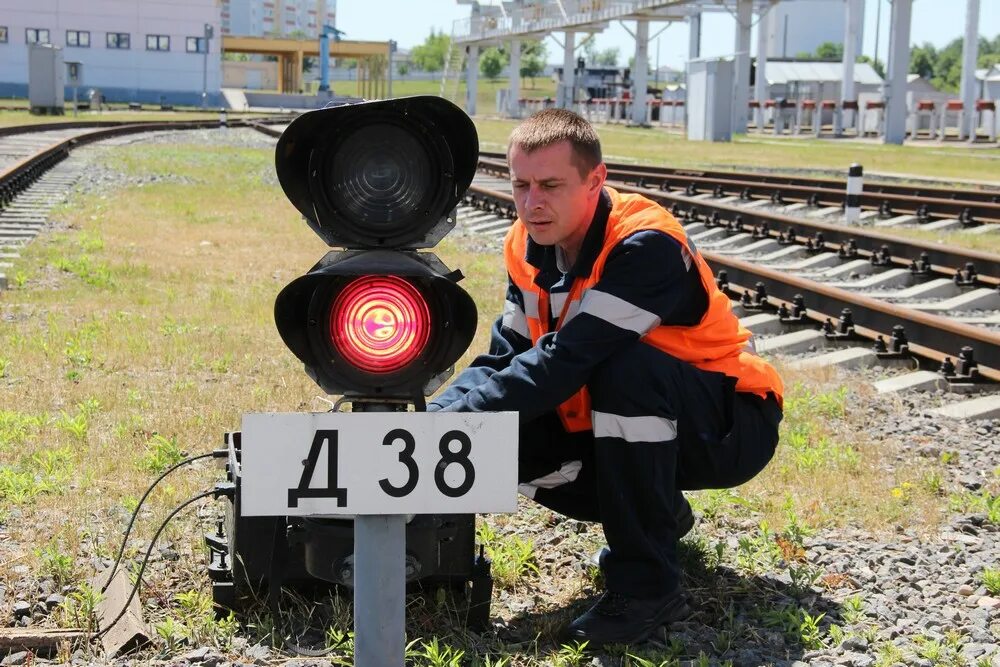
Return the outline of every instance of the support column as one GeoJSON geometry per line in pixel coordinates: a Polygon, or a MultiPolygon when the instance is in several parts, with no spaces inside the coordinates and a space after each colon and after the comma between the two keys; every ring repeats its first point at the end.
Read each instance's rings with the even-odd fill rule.
{"type": "Polygon", "coordinates": [[[520,117],[520,109],[519,105],[520,91],[520,47],[521,43],[519,39],[512,39],[509,46],[510,50],[509,66],[510,72],[508,102],[508,113],[510,117],[515,118],[520,117]]]}
{"type": "Polygon", "coordinates": [[[750,57],[750,38],[753,0],[738,0],[737,6],[734,69],[734,102],[732,118],[732,133],[745,133],[748,108],[749,92],[750,57]]]}
{"type": "Polygon", "coordinates": [[[890,26],[890,43],[888,63],[888,78],[884,84],[885,114],[885,131],[883,137],[883,143],[903,144],[906,133],[906,80],[909,67],[910,34],[912,9],[912,0],[894,0],[892,4],[890,26]]]}
{"type": "Polygon", "coordinates": [[[755,122],[758,132],[762,130],[764,123],[764,104],[768,96],[768,89],[766,76],[767,54],[767,24],[765,20],[769,7],[758,12],[757,34],[755,92],[754,97],[759,106],[755,109],[755,122]]]}
{"type": "Polygon", "coordinates": [[[576,65],[575,52],[575,33],[568,31],[564,33],[564,54],[563,73],[561,82],[557,92],[557,98],[556,103],[559,108],[572,109],[572,101],[575,88],[575,69],[576,65]]]}
{"type": "Polygon", "coordinates": [[[857,56],[857,48],[863,33],[864,0],[847,0],[846,7],[845,35],[843,49],[841,104],[835,111],[834,127],[836,136],[842,135],[846,120],[846,113],[843,109],[843,101],[856,101],[856,92],[854,76],[854,67],[857,56]]]}
{"type": "Polygon", "coordinates": [[[689,16],[689,60],[700,58],[701,32],[701,13],[699,12],[689,16]]]}
{"type": "Polygon", "coordinates": [[[975,104],[977,96],[977,82],[975,76],[975,71],[978,54],[978,29],[980,10],[980,0],[967,0],[966,7],[966,15],[965,32],[962,55],[962,70],[960,90],[960,94],[963,104],[963,111],[962,122],[959,126],[959,140],[963,139],[967,135],[970,140],[974,140],[976,135],[976,119],[975,104]]]}
{"type": "Polygon", "coordinates": [[[478,89],[479,57],[479,45],[472,45],[467,47],[467,56],[466,81],[467,85],[466,96],[466,111],[469,116],[474,116],[476,112],[478,89]]]}
{"type": "Polygon", "coordinates": [[[647,94],[649,25],[648,20],[636,20],[635,42],[636,46],[634,64],[632,73],[633,89],[632,123],[636,125],[647,125],[647,94]]]}

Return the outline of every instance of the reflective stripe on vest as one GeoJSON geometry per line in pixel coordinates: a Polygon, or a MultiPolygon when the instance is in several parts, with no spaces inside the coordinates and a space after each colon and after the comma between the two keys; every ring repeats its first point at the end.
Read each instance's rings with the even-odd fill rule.
{"type": "MultiPolygon", "coordinates": [[[[524,297],[527,328],[533,345],[547,331],[549,312],[559,316],[556,330],[580,312],[586,312],[625,329],[637,332],[644,342],[704,370],[724,373],[737,379],[736,389],[763,396],[772,391],[781,402],[783,385],[776,371],[755,353],[750,332],[741,326],[731,307],[730,299],[717,287],[714,276],[701,255],[688,240],[684,230],[670,214],[657,204],[639,195],[621,195],[611,188],[606,187],[612,201],[604,242],[589,277],[577,277],[568,293],[550,294],[534,283],[538,270],[525,260],[528,234],[519,220],[511,227],[505,241],[505,261],[509,275],[524,297]],[[628,236],[643,230],[659,231],[669,235],[680,244],[685,263],[691,262],[697,269],[708,297],[708,306],[702,320],[694,326],[662,325],[658,317],[619,298],[594,288],[601,278],[610,251],[628,236]],[[529,313],[529,300],[534,306],[529,313]]],[[[569,432],[593,429],[589,395],[585,387],[559,406],[558,413],[569,432]]]]}

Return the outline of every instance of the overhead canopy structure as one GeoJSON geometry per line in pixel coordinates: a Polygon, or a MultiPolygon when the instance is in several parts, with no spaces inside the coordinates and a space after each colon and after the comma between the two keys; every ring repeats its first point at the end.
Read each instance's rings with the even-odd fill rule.
{"type": "MultiPolygon", "coordinates": [[[[294,93],[302,90],[302,74],[304,57],[319,57],[319,40],[222,35],[222,53],[242,53],[275,56],[279,59],[278,78],[278,87],[281,92],[294,93]]],[[[367,97],[375,97],[373,89],[378,87],[385,75],[389,58],[389,42],[355,41],[329,41],[329,57],[356,58],[358,62],[358,94],[367,97]]]]}

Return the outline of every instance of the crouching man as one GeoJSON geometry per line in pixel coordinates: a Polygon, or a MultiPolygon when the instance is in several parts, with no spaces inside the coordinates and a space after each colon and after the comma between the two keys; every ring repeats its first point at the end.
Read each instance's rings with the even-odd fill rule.
{"type": "Polygon", "coordinates": [[[605,185],[607,172],[596,131],[573,112],[552,109],[535,114],[513,130],[507,151],[517,218],[505,240],[504,257],[509,279],[504,310],[494,325],[489,353],[479,356],[427,409],[434,411],[516,411],[520,413],[519,491],[550,509],[576,519],[601,522],[608,545],[600,560],[607,588],[597,604],[570,624],[567,637],[597,647],[610,643],[638,643],[662,625],[684,618],[690,612],[677,561],[677,541],[693,526],[693,514],[681,491],[736,486],[756,476],[772,458],[778,438],[783,386],[777,372],[754,352],[750,333],[741,326],[706,263],[678,223],[664,208],[641,196],[619,193],[605,185]]]}

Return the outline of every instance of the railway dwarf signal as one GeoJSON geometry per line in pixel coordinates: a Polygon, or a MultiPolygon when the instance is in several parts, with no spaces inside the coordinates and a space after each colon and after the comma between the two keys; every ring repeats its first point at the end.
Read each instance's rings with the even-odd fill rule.
{"type": "Polygon", "coordinates": [[[329,246],[336,247],[306,274],[290,283],[275,299],[275,320],[281,337],[324,391],[356,398],[407,400],[418,404],[443,381],[474,336],[477,316],[474,300],[455,283],[461,274],[449,271],[434,254],[417,250],[432,247],[455,225],[450,214],[472,180],[478,158],[478,142],[474,126],[466,114],[446,100],[429,95],[329,108],[306,113],[292,122],[279,139],[276,151],[277,174],[283,190],[311,227],[329,246]]]}

